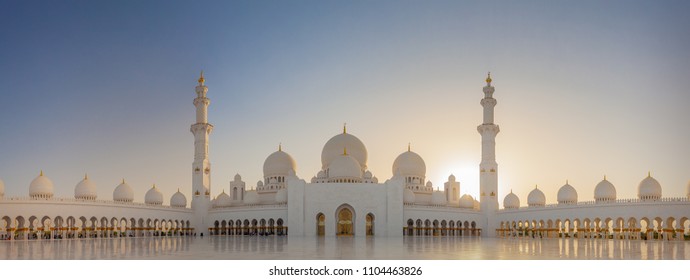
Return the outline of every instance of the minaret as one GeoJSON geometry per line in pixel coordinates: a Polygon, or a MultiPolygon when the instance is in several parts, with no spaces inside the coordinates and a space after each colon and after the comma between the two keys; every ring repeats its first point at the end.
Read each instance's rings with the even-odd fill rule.
{"type": "Polygon", "coordinates": [[[483,107],[483,123],[477,127],[482,139],[482,159],[480,165],[480,208],[488,220],[486,229],[483,233],[484,236],[494,236],[495,226],[493,221],[493,217],[498,209],[497,190],[498,183],[497,178],[498,167],[495,154],[495,140],[496,136],[500,130],[498,125],[494,124],[494,108],[498,102],[492,96],[494,92],[494,88],[491,84],[492,80],[489,73],[486,80],[486,86],[483,87],[484,97],[480,103],[483,107]]]}
{"type": "Polygon", "coordinates": [[[209,136],[213,129],[213,125],[208,123],[207,115],[207,111],[210,101],[206,96],[208,89],[204,84],[205,80],[202,71],[195,90],[197,95],[193,102],[196,108],[196,123],[191,126],[190,130],[194,136],[194,147],[195,145],[194,159],[192,167],[192,207],[195,211],[196,221],[197,225],[196,228],[197,232],[206,232],[205,222],[203,221],[210,205],[210,197],[211,185],[210,176],[211,172],[208,149],[209,136]]]}

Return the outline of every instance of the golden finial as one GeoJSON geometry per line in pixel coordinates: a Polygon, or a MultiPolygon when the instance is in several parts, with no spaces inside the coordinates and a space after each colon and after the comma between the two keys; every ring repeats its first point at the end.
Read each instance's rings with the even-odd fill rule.
{"type": "Polygon", "coordinates": [[[38,176],[44,176],[43,173],[42,169],[41,171],[40,169],[40,175],[38,176]]]}
{"type": "Polygon", "coordinates": [[[85,173],[84,180],[88,180],[88,175],[89,174],[85,173]]]}
{"type": "Polygon", "coordinates": [[[279,151],[282,151],[282,143],[283,142],[279,143],[279,151]]]}
{"type": "Polygon", "coordinates": [[[567,178],[566,181],[566,185],[570,184],[569,183],[567,178]]]}
{"type": "Polygon", "coordinates": [[[156,187],[155,182],[153,185],[154,190],[156,187]]]}
{"type": "Polygon", "coordinates": [[[125,180],[126,179],[122,178],[122,184],[125,184],[125,180]]]}
{"type": "Polygon", "coordinates": [[[535,189],[538,189],[538,185],[535,185],[535,189]]]}
{"type": "Polygon", "coordinates": [[[348,133],[346,131],[346,125],[348,124],[344,123],[343,128],[343,134],[344,134],[348,133]]]}
{"type": "Polygon", "coordinates": [[[346,146],[345,148],[344,146],[344,151],[343,155],[348,155],[347,152],[346,146]]]}
{"type": "Polygon", "coordinates": [[[490,72],[488,72],[488,75],[486,81],[487,83],[491,83],[492,81],[490,74],[490,72]]]}
{"type": "Polygon", "coordinates": [[[514,193],[512,191],[512,187],[510,190],[510,193],[514,193]]]}
{"type": "Polygon", "coordinates": [[[604,180],[607,180],[607,176],[605,174],[604,176],[604,180]]]}
{"type": "Polygon", "coordinates": [[[648,171],[648,177],[651,177],[651,171],[648,171]]]}
{"type": "Polygon", "coordinates": [[[203,70],[202,70],[200,75],[200,79],[199,77],[198,81],[201,85],[202,84],[205,82],[205,79],[203,75],[203,70]]]}
{"type": "Polygon", "coordinates": [[[408,152],[411,151],[411,147],[409,146],[411,146],[409,142],[408,143],[408,152]]]}

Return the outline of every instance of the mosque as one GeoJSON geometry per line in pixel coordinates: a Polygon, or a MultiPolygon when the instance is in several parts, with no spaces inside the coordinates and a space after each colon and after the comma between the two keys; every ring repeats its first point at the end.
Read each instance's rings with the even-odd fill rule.
{"type": "Polygon", "coordinates": [[[690,240],[690,183],[685,197],[663,197],[661,184],[649,174],[639,182],[637,198],[617,198],[615,185],[605,178],[596,185],[592,200],[580,202],[577,190],[567,183],[559,189],[556,204],[547,204],[545,194],[537,187],[528,195],[525,206],[513,192],[504,195],[503,208],[499,208],[498,173],[495,150],[495,139],[500,130],[494,122],[494,108],[497,104],[490,74],[483,89],[483,122],[477,128],[482,140],[482,158],[479,165],[480,197],[460,196],[460,182],[451,174],[443,185],[443,190],[437,190],[426,178],[426,166],[421,156],[409,149],[398,156],[392,166],[392,177],[382,182],[367,169],[368,152],[363,142],[345,129],[325,143],[321,156],[322,167],[310,180],[296,177],[296,161],[281,147],[267,157],[263,166],[263,178],[256,183],[256,188],[250,191],[240,175],[235,175],[227,190],[212,192],[210,177],[212,171],[209,159],[209,137],[214,127],[208,121],[208,90],[202,73],[195,90],[196,122],[191,125],[195,149],[192,167],[192,203],[178,190],[166,204],[162,193],[154,184],[145,195],[144,202],[135,202],[132,187],[124,180],[114,188],[112,199],[98,199],[95,184],[87,175],[75,186],[73,198],[54,198],[54,184],[43,171],[29,184],[28,197],[4,197],[4,183],[0,180],[0,239],[12,240],[79,238],[120,238],[146,236],[217,235],[361,236],[436,236],[522,238],[600,238],[690,240]]]}

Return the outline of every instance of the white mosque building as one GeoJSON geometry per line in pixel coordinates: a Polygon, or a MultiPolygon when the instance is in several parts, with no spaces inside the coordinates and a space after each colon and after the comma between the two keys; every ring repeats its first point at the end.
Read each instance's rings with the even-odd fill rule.
{"type": "Polygon", "coordinates": [[[4,197],[4,183],[0,180],[0,239],[100,238],[149,236],[210,235],[370,236],[443,236],[519,238],[529,237],[554,238],[608,238],[690,240],[690,183],[685,197],[663,197],[660,183],[649,175],[640,181],[637,198],[618,198],[614,185],[605,178],[596,186],[592,200],[581,201],[576,189],[567,183],[558,190],[557,204],[547,204],[545,194],[536,187],[528,196],[526,205],[512,192],[504,196],[502,210],[499,205],[495,139],[500,129],[494,122],[494,108],[497,103],[491,78],[487,77],[481,104],[484,108],[483,123],[476,127],[482,138],[482,159],[479,165],[480,197],[460,196],[460,184],[452,174],[443,185],[443,190],[437,190],[426,178],[426,166],[421,156],[409,149],[398,156],[392,166],[393,177],[382,182],[367,169],[368,152],[363,142],[343,128],[343,133],[334,136],[324,145],[321,156],[322,168],[309,180],[296,177],[296,161],[280,147],[266,158],[263,167],[264,178],[257,182],[255,190],[248,190],[240,175],[235,175],[227,190],[213,193],[210,181],[209,136],[213,129],[207,118],[209,102],[203,72],[195,89],[196,122],[191,126],[195,150],[192,171],[192,203],[178,190],[166,205],[160,190],[154,185],[145,195],[143,203],[135,201],[132,187],[124,180],[114,188],[112,199],[98,199],[95,184],[87,175],[75,187],[73,199],[53,197],[53,183],[43,171],[29,184],[28,197],[4,197]]]}

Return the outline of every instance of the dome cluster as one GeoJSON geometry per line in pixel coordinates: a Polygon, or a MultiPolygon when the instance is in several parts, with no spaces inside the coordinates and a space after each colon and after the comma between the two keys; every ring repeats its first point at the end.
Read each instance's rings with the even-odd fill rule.
{"type": "Polygon", "coordinates": [[[343,149],[347,149],[347,153],[355,159],[363,172],[367,169],[367,165],[368,153],[366,148],[362,141],[352,134],[348,134],[345,127],[343,129],[343,133],[336,135],[327,141],[323,148],[321,156],[322,164],[322,170],[328,169],[331,163],[343,153],[343,149]]]}
{"type": "Polygon", "coordinates": [[[367,169],[367,165],[368,153],[362,141],[352,134],[348,134],[344,127],[343,133],[334,136],[326,142],[323,148],[321,156],[322,164],[322,170],[317,173],[311,180],[312,183],[378,183],[378,179],[367,169]]]}
{"type": "MultiPolygon", "coordinates": [[[[662,188],[660,183],[648,173],[648,176],[641,181],[638,186],[638,198],[642,201],[655,201],[661,199],[662,195],[662,188]]],[[[617,198],[617,194],[616,189],[613,184],[605,178],[595,186],[594,193],[594,197],[595,203],[606,203],[615,202],[617,198]]],[[[558,190],[557,199],[559,205],[578,204],[578,195],[576,189],[567,183],[558,190]]],[[[528,194],[528,207],[538,207],[545,206],[545,197],[543,192],[536,188],[528,194]]],[[[511,192],[504,199],[503,205],[505,209],[515,209],[520,207],[519,198],[511,192]]],[[[687,187],[687,198],[690,199],[690,181],[687,187]]]]}
{"type": "MultiPolygon", "coordinates": [[[[51,199],[54,195],[54,187],[52,181],[41,172],[30,184],[29,189],[29,196],[33,199],[51,199]]],[[[74,189],[74,198],[80,200],[93,201],[97,199],[97,186],[86,174],[83,179],[77,183],[74,189]]],[[[121,183],[114,188],[113,195],[113,201],[120,203],[132,203],[134,200],[134,192],[132,187],[123,179],[121,183]]],[[[155,185],[145,194],[145,204],[157,206],[163,204],[163,195],[155,185]]],[[[183,208],[187,206],[187,199],[179,190],[170,198],[170,206],[183,208]]],[[[0,199],[4,194],[4,185],[0,180],[0,199]]]]}

